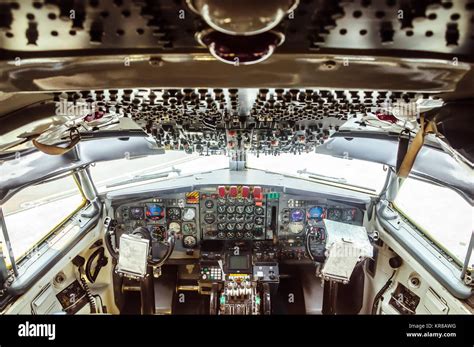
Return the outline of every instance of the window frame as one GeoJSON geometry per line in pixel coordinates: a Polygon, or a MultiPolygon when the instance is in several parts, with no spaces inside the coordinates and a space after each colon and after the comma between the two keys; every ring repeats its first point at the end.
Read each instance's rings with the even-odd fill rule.
{"type": "MultiPolygon", "coordinates": [[[[450,251],[443,245],[427,230],[417,223],[405,212],[396,204],[396,197],[391,203],[392,208],[401,216],[406,219],[417,232],[424,238],[434,246],[434,247],[443,257],[453,261],[455,264],[461,268],[464,266],[465,259],[461,260],[450,251]]],[[[465,198],[454,189],[446,185],[444,185],[419,177],[413,175],[409,175],[408,179],[412,179],[444,188],[449,189],[453,192],[458,195],[460,199],[466,201],[465,198]]],[[[466,268],[470,271],[474,271],[474,267],[469,266],[466,268]]],[[[469,245],[465,255],[464,253],[464,258],[466,257],[469,251],[469,245]]]]}
{"type": "MultiPolygon", "coordinates": [[[[31,185],[24,186],[8,199],[5,203],[9,200],[15,195],[28,188],[33,186],[37,186],[45,183],[57,181],[58,180],[70,176],[73,180],[76,185],[81,196],[82,200],[78,207],[55,225],[55,226],[44,235],[42,236],[40,240],[31,245],[24,253],[17,257],[13,253],[13,260],[15,264],[19,264],[21,262],[27,257],[31,250],[41,245],[56,232],[61,228],[74,216],[89,203],[89,201],[86,196],[80,183],[76,176],[74,171],[68,173],[64,175],[61,175],[35,183],[31,185]]],[[[7,264],[7,269],[10,270],[13,268],[13,264],[7,264]]],[[[6,227],[6,233],[9,233],[8,226],[4,220],[6,227]]],[[[11,246],[7,248],[10,253],[11,246]]],[[[3,217],[5,220],[5,216],[3,217]]],[[[11,238],[10,241],[11,244],[11,238]]]]}

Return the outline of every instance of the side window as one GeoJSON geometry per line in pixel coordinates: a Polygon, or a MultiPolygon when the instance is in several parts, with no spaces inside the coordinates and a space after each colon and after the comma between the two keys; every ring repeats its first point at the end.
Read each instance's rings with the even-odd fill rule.
{"type": "MultiPolygon", "coordinates": [[[[423,232],[428,237],[460,264],[464,263],[471,236],[473,231],[474,223],[473,207],[455,191],[451,189],[423,181],[412,178],[407,178],[403,184],[395,201],[395,207],[423,232]]],[[[470,260],[470,266],[474,268],[474,253],[470,260]]]]}
{"type": "MultiPolygon", "coordinates": [[[[15,260],[19,260],[30,252],[34,250],[35,246],[43,241],[52,232],[79,209],[85,205],[86,201],[76,181],[73,176],[69,175],[61,178],[25,188],[16,194],[2,206],[5,221],[15,260]]],[[[4,246],[5,244],[3,233],[0,233],[0,240],[4,246]]],[[[6,258],[7,265],[10,265],[10,260],[8,256],[6,258]]],[[[2,246],[5,253],[6,253],[6,247],[2,246]]]]}

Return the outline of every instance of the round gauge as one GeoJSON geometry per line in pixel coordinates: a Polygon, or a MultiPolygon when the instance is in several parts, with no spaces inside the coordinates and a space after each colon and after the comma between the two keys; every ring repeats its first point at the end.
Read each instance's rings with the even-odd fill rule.
{"type": "Polygon", "coordinates": [[[241,232],[236,232],[236,233],[235,237],[240,239],[241,238],[245,235],[241,232]]]}
{"type": "Polygon", "coordinates": [[[298,234],[303,231],[304,227],[305,226],[301,223],[290,223],[288,227],[290,232],[294,234],[298,234]]]}
{"type": "Polygon", "coordinates": [[[283,209],[281,213],[281,219],[282,223],[287,224],[288,224],[289,220],[289,217],[290,213],[289,209],[283,209]]]}
{"type": "Polygon", "coordinates": [[[226,215],[224,214],[219,214],[217,218],[218,218],[219,221],[225,221],[226,217],[226,215]]]}
{"type": "Polygon", "coordinates": [[[232,222],[236,221],[236,215],[231,214],[227,214],[226,216],[226,220],[230,222],[232,222]]]}
{"type": "Polygon", "coordinates": [[[252,214],[254,210],[254,207],[252,206],[246,206],[245,209],[245,213],[248,214],[252,214]]]}
{"type": "Polygon", "coordinates": [[[236,208],[236,212],[239,214],[243,214],[245,210],[245,207],[243,206],[237,206],[236,208]]]}
{"type": "Polygon", "coordinates": [[[224,206],[218,206],[217,211],[218,209],[218,213],[222,214],[225,213],[226,209],[226,207],[224,206]]]}
{"type": "Polygon", "coordinates": [[[253,229],[253,223],[246,223],[244,227],[245,227],[245,230],[250,231],[253,229]]]}
{"type": "Polygon", "coordinates": [[[255,223],[258,225],[261,225],[265,222],[264,221],[263,217],[256,217],[255,219],[255,223]]]}
{"type": "Polygon", "coordinates": [[[228,214],[231,214],[235,212],[235,206],[228,206],[226,210],[228,214]]]}
{"type": "Polygon", "coordinates": [[[130,219],[133,220],[139,220],[144,219],[144,211],[143,207],[137,206],[139,207],[130,207],[129,212],[130,210],[130,219]]]}
{"type": "Polygon", "coordinates": [[[244,224],[242,223],[236,223],[235,228],[240,231],[244,229],[244,224]]]}
{"type": "Polygon", "coordinates": [[[217,202],[219,206],[224,206],[226,203],[226,199],[222,198],[218,198],[218,201],[217,202]]]}
{"type": "Polygon", "coordinates": [[[356,213],[356,209],[352,208],[348,208],[350,209],[344,209],[342,212],[342,220],[346,222],[351,222],[355,220],[356,213]]]}
{"type": "Polygon", "coordinates": [[[290,214],[290,221],[293,222],[302,222],[304,219],[304,210],[300,209],[293,209],[290,214]]]}
{"type": "Polygon", "coordinates": [[[325,237],[324,228],[312,227],[307,230],[310,232],[310,236],[309,241],[313,244],[320,244],[324,243],[324,239],[327,237],[325,237]]]}
{"type": "Polygon", "coordinates": [[[148,219],[155,220],[160,220],[165,217],[164,216],[164,211],[165,211],[163,206],[153,203],[147,203],[146,206],[145,210],[145,214],[148,219]]]}
{"type": "Polygon", "coordinates": [[[235,218],[236,221],[239,222],[243,222],[244,220],[244,216],[242,215],[236,215],[235,218]]]}
{"type": "Polygon", "coordinates": [[[192,235],[196,234],[196,228],[194,224],[192,223],[183,223],[182,230],[183,230],[183,234],[188,235],[192,235]]]}
{"type": "Polygon", "coordinates": [[[206,199],[204,204],[206,208],[211,209],[214,207],[214,201],[210,199],[206,199]]]}
{"type": "Polygon", "coordinates": [[[169,225],[169,231],[173,233],[175,233],[175,234],[180,232],[181,228],[180,224],[176,222],[171,222],[169,225]]]}
{"type": "Polygon", "coordinates": [[[325,217],[326,212],[324,208],[320,206],[317,206],[310,208],[307,213],[309,219],[311,220],[322,221],[325,217]]]}
{"type": "Polygon", "coordinates": [[[245,202],[244,198],[237,198],[236,203],[236,204],[240,206],[245,204],[245,202]]]}
{"type": "Polygon", "coordinates": [[[328,219],[332,220],[337,221],[341,220],[342,214],[342,210],[338,208],[331,208],[329,209],[328,210],[328,219]]]}
{"type": "Polygon", "coordinates": [[[312,226],[308,230],[311,234],[311,240],[314,241],[320,241],[324,240],[324,228],[312,226]]]}
{"type": "Polygon", "coordinates": [[[166,232],[164,227],[162,226],[155,226],[157,227],[152,227],[150,231],[150,235],[153,241],[162,241],[166,238],[165,237],[166,232]]]}
{"type": "Polygon", "coordinates": [[[218,223],[217,227],[219,231],[222,231],[226,229],[226,224],[224,223],[218,223]]]}
{"type": "Polygon", "coordinates": [[[264,211],[263,207],[256,207],[255,209],[255,213],[259,215],[261,215],[265,212],[264,211]]]}
{"type": "Polygon", "coordinates": [[[236,201],[236,199],[234,198],[229,197],[227,200],[227,205],[235,205],[236,201]]]}
{"type": "Polygon", "coordinates": [[[234,230],[235,226],[235,224],[233,223],[228,223],[226,227],[226,229],[230,231],[234,230]]]}
{"type": "Polygon", "coordinates": [[[196,210],[193,208],[185,208],[184,211],[183,216],[183,220],[186,221],[190,221],[194,219],[196,215],[196,210]]]}
{"type": "Polygon", "coordinates": [[[246,215],[245,217],[245,221],[248,222],[252,222],[253,220],[253,215],[246,215]]]}
{"type": "Polygon", "coordinates": [[[263,235],[263,228],[260,226],[256,226],[253,232],[253,234],[255,237],[259,237],[263,235]]]}
{"type": "Polygon", "coordinates": [[[225,232],[222,231],[218,233],[217,236],[217,237],[223,239],[221,238],[225,238],[225,234],[226,236],[225,232]]]}
{"type": "Polygon", "coordinates": [[[231,239],[235,237],[235,233],[233,232],[227,232],[226,237],[227,235],[227,238],[231,239]]]}
{"type": "Polygon", "coordinates": [[[169,207],[167,210],[167,215],[170,220],[177,220],[181,219],[181,209],[177,207],[169,207]]]}
{"type": "Polygon", "coordinates": [[[196,238],[194,236],[188,235],[183,238],[183,243],[184,247],[188,248],[192,248],[196,246],[197,242],[196,238]]]}
{"type": "Polygon", "coordinates": [[[204,216],[204,220],[207,224],[211,224],[214,223],[216,218],[214,213],[206,213],[204,216]]]}
{"type": "Polygon", "coordinates": [[[246,232],[245,231],[244,236],[246,239],[250,239],[253,238],[253,234],[250,232],[246,232]]]}

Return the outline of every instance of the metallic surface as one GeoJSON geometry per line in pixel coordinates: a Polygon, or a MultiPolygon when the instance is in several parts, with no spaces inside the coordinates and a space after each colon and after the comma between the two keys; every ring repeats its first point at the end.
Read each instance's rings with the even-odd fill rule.
{"type": "MultiPolygon", "coordinates": [[[[111,0],[75,2],[63,1],[58,5],[36,1],[19,1],[1,0],[0,5],[5,19],[0,24],[0,48],[11,51],[37,52],[63,50],[66,40],[68,50],[80,51],[94,49],[102,50],[136,48],[152,48],[159,52],[201,52],[205,49],[197,45],[191,34],[210,27],[201,17],[189,8],[186,1],[142,1],[124,0],[119,2],[111,0]]],[[[291,15],[286,15],[277,27],[287,30],[288,41],[280,51],[298,53],[335,48],[378,50],[400,50],[410,52],[415,57],[421,52],[436,52],[447,55],[447,59],[456,58],[460,61],[473,56],[474,47],[472,14],[473,6],[469,0],[443,1],[386,1],[382,0],[364,1],[302,1],[291,15]]],[[[251,1],[239,2],[229,1],[237,8],[232,15],[236,16],[247,11],[242,6],[251,1]]],[[[255,25],[248,25],[241,30],[254,30],[255,25]]],[[[291,3],[291,1],[280,1],[277,3],[291,3]]],[[[252,9],[258,4],[253,0],[252,9]]]]}
{"type": "Polygon", "coordinates": [[[12,61],[0,62],[0,92],[56,91],[86,89],[139,88],[189,88],[194,87],[227,88],[287,88],[291,87],[304,88],[337,88],[444,92],[455,90],[456,85],[471,68],[469,64],[461,63],[454,65],[450,60],[437,60],[360,56],[340,56],[313,54],[303,54],[297,55],[275,54],[266,61],[256,65],[238,66],[223,64],[209,54],[125,55],[114,56],[86,56],[82,57],[22,59],[19,67],[12,61]]]}
{"type": "Polygon", "coordinates": [[[243,0],[236,2],[231,1],[209,0],[187,0],[187,3],[193,11],[201,15],[208,25],[217,30],[223,33],[231,35],[255,35],[272,29],[277,26],[287,13],[295,9],[300,0],[279,0],[256,2],[253,0],[243,0]]]}

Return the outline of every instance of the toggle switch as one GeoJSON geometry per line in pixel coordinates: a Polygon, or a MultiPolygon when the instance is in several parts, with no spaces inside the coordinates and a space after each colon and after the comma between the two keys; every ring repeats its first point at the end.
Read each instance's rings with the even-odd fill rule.
{"type": "Polygon", "coordinates": [[[235,198],[236,196],[237,198],[238,191],[237,186],[231,186],[229,192],[229,194],[230,196],[235,198]]]}
{"type": "Polygon", "coordinates": [[[250,194],[250,188],[247,186],[243,186],[242,189],[242,197],[244,198],[248,198],[250,194]]]}
{"type": "Polygon", "coordinates": [[[260,186],[255,186],[253,190],[253,195],[255,200],[262,200],[263,198],[262,190],[260,186]]]}
{"type": "Polygon", "coordinates": [[[225,186],[219,186],[218,189],[218,193],[220,198],[225,198],[226,194],[226,191],[225,186]]]}

